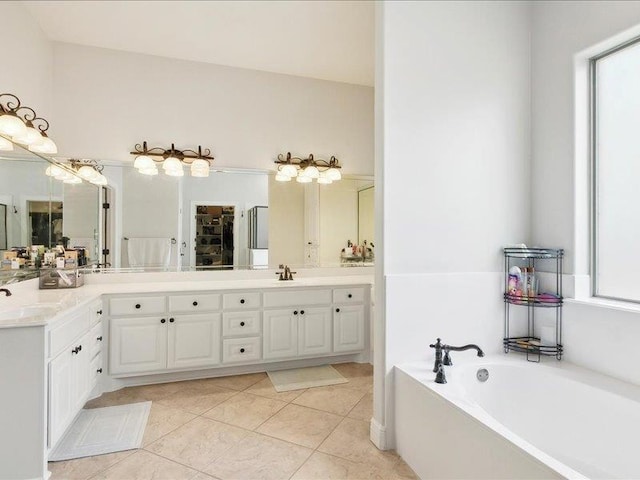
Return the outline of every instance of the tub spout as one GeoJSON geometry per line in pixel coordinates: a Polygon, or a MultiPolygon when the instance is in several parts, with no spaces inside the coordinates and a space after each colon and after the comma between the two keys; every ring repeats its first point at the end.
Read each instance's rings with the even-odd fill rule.
{"type": "Polygon", "coordinates": [[[470,344],[458,347],[446,345],[441,346],[445,352],[442,364],[449,366],[454,365],[449,354],[450,351],[464,351],[472,349],[476,349],[478,357],[483,357],[484,353],[480,347],[474,344],[470,344]]]}

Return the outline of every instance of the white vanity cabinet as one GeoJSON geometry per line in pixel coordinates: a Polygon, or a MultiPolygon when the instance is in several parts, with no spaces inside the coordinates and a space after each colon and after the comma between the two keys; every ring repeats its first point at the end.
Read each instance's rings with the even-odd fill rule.
{"type": "Polygon", "coordinates": [[[97,302],[53,323],[49,332],[49,344],[51,359],[49,363],[48,408],[48,445],[54,446],[68,426],[82,408],[96,384],[96,370],[101,368],[100,344],[93,336],[101,331],[100,317],[101,302],[97,302]]]}
{"type": "Polygon", "coordinates": [[[113,376],[124,376],[132,374],[152,373],[174,369],[201,368],[214,366],[220,363],[220,342],[221,314],[215,311],[220,308],[221,294],[179,294],[181,295],[153,296],[138,295],[131,297],[109,298],[110,322],[109,372],[113,376]],[[127,316],[138,311],[153,313],[149,316],[127,316]],[[183,313],[185,312],[204,312],[202,313],[183,313]]]}
{"type": "Polygon", "coordinates": [[[231,368],[282,361],[308,360],[314,358],[364,353],[367,347],[369,287],[365,285],[350,287],[278,285],[270,288],[238,290],[226,290],[173,294],[132,294],[109,297],[109,374],[114,377],[176,372],[188,370],[227,367],[231,368]]]}

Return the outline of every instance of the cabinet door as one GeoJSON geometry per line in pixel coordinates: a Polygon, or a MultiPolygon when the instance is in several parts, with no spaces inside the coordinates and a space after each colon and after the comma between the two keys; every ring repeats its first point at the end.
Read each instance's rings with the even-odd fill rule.
{"type": "Polygon", "coordinates": [[[167,318],[151,317],[153,318],[119,318],[110,320],[110,344],[109,348],[110,356],[109,361],[110,373],[115,375],[124,373],[147,372],[165,369],[167,364],[167,318]]]}
{"type": "Polygon", "coordinates": [[[197,315],[177,315],[169,318],[168,342],[168,368],[175,368],[209,366],[220,363],[220,338],[221,314],[199,314],[197,315]]]}
{"type": "Polygon", "coordinates": [[[269,359],[294,357],[298,354],[297,347],[297,320],[299,316],[299,311],[290,309],[266,311],[263,314],[263,359],[269,359]]]}
{"type": "Polygon", "coordinates": [[[76,354],[72,354],[71,376],[72,375],[72,394],[74,414],[82,408],[90,392],[91,386],[91,380],[89,371],[91,356],[91,350],[90,333],[87,333],[73,345],[78,349],[76,354]]]}
{"type": "Polygon", "coordinates": [[[331,332],[332,320],[330,307],[324,308],[305,308],[301,309],[298,321],[298,355],[326,354],[331,352],[331,345],[332,337],[331,332]]]}
{"type": "Polygon", "coordinates": [[[358,306],[343,306],[335,307],[333,315],[333,322],[334,352],[346,352],[363,350],[365,345],[364,332],[364,306],[360,305],[358,306]]]}
{"type": "Polygon", "coordinates": [[[74,408],[76,403],[73,396],[73,377],[72,366],[74,358],[70,348],[57,355],[55,359],[50,362],[49,367],[49,445],[53,446],[58,440],[73,417],[74,408]]]}

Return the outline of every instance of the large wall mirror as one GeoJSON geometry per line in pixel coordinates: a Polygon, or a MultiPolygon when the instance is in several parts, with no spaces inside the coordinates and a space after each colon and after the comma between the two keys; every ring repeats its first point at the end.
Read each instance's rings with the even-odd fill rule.
{"type": "MultiPolygon", "coordinates": [[[[292,266],[320,267],[362,265],[374,265],[373,215],[373,178],[345,178],[330,185],[287,183],[276,182],[273,175],[263,171],[212,171],[208,178],[153,176],[144,176],[128,165],[105,165],[103,173],[108,179],[108,186],[100,187],[87,183],[67,184],[45,175],[48,159],[17,148],[0,157],[0,258],[7,251],[40,245],[47,249],[63,243],[72,248],[77,246],[86,249],[88,265],[127,271],[167,271],[250,268],[273,268],[284,262],[292,266]]],[[[18,271],[0,270],[0,282],[5,283],[29,277],[27,267],[18,271]]]]}

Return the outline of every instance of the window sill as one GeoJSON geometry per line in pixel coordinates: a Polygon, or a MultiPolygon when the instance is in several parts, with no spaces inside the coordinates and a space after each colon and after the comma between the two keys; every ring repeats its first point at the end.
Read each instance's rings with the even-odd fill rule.
{"type": "Polygon", "coordinates": [[[636,303],[628,301],[614,300],[597,297],[591,297],[587,298],[582,298],[578,299],[574,298],[564,298],[564,304],[571,304],[586,305],[629,312],[636,313],[640,313],[640,303],[636,303]]]}

